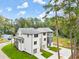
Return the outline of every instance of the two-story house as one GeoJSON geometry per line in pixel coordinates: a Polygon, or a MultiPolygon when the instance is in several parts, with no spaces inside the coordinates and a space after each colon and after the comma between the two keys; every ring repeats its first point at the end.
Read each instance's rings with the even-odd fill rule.
{"type": "Polygon", "coordinates": [[[19,29],[16,34],[15,42],[15,46],[21,51],[25,51],[31,54],[40,53],[40,49],[45,49],[48,47],[46,46],[51,46],[52,42],[53,32],[50,28],[19,28],[19,29]]]}

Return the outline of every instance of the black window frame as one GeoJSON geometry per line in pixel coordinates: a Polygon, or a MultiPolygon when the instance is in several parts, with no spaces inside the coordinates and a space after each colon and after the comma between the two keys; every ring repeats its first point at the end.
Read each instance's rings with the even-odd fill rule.
{"type": "Polygon", "coordinates": [[[22,40],[22,43],[24,43],[24,40],[22,40]]]}
{"type": "Polygon", "coordinates": [[[44,37],[46,34],[47,33],[43,33],[44,37]]]}
{"type": "Polygon", "coordinates": [[[34,45],[38,44],[37,43],[37,41],[34,41],[34,45]]]}
{"type": "Polygon", "coordinates": [[[34,34],[34,37],[38,37],[38,34],[34,34]]]}
{"type": "Polygon", "coordinates": [[[44,41],[46,41],[46,38],[44,38],[44,41]]]}
{"type": "Polygon", "coordinates": [[[27,37],[29,37],[29,34],[27,34],[27,37]]]}

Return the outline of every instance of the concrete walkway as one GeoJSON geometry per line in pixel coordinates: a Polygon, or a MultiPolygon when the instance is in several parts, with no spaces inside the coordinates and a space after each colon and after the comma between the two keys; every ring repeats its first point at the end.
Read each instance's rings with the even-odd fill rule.
{"type": "MultiPolygon", "coordinates": [[[[69,58],[71,55],[71,50],[70,49],[59,47],[61,48],[60,53],[60,55],[61,59],[69,59],[69,58]]],[[[44,49],[44,50],[49,52],[53,54],[53,55],[48,58],[47,59],[53,59],[58,59],[58,53],[50,50],[47,48],[48,49],[44,49]]],[[[35,56],[39,59],[46,59],[45,57],[42,56],[41,53],[39,54],[35,54],[35,56]]]]}
{"type": "MultiPolygon", "coordinates": [[[[66,48],[61,48],[60,53],[60,55],[61,59],[69,59],[69,58],[71,55],[71,50],[66,48]]],[[[52,53],[54,54],[47,59],[58,59],[58,53],[56,52],[54,52],[48,49],[45,50],[51,53],[52,53]]]]}
{"type": "Polygon", "coordinates": [[[47,59],[40,54],[42,53],[39,54],[34,54],[34,56],[35,56],[39,59],[47,59]]]}
{"type": "Polygon", "coordinates": [[[5,43],[1,43],[0,46],[0,59],[9,59],[8,56],[5,55],[1,50],[4,46],[10,43],[11,42],[7,42],[5,43]]]}

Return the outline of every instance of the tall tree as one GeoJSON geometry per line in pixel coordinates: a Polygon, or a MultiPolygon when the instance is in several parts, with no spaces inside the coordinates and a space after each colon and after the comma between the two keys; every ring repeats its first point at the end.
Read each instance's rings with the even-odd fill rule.
{"type": "Polygon", "coordinates": [[[69,30],[70,36],[71,48],[71,55],[72,53],[71,58],[72,59],[73,59],[73,43],[72,36],[73,30],[72,32],[73,26],[73,20],[72,22],[73,18],[71,15],[73,14],[73,12],[74,6],[71,4],[74,4],[75,0],[63,0],[63,3],[62,3],[64,6],[63,10],[64,8],[64,14],[67,15],[68,15],[69,25],[70,26],[69,30]]]}
{"type": "Polygon", "coordinates": [[[75,27],[74,30],[74,59],[78,58],[77,57],[77,38],[76,38],[78,34],[77,34],[79,31],[78,32],[79,26],[79,0],[75,0],[75,3],[76,5],[74,9],[74,12],[76,16],[76,22],[74,23],[77,23],[73,26],[75,27]]]}
{"type": "MultiPolygon", "coordinates": [[[[59,0],[54,0],[54,4],[53,2],[52,4],[53,1],[51,0],[50,0],[48,4],[44,6],[47,11],[45,16],[44,19],[50,12],[54,11],[55,13],[55,17],[56,27],[56,31],[57,43],[57,47],[59,50],[59,42],[58,38],[59,34],[58,33],[59,29],[58,24],[58,14],[57,14],[60,9],[59,3],[58,5],[59,0]]],[[[58,49],[58,59],[60,59],[60,53],[58,49]]]]}

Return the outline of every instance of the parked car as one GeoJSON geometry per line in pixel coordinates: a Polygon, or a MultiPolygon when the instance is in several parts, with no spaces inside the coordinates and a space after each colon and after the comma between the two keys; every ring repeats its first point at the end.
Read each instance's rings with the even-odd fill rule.
{"type": "Polygon", "coordinates": [[[4,34],[5,35],[1,35],[1,37],[7,40],[11,40],[12,39],[12,35],[4,34]]]}

